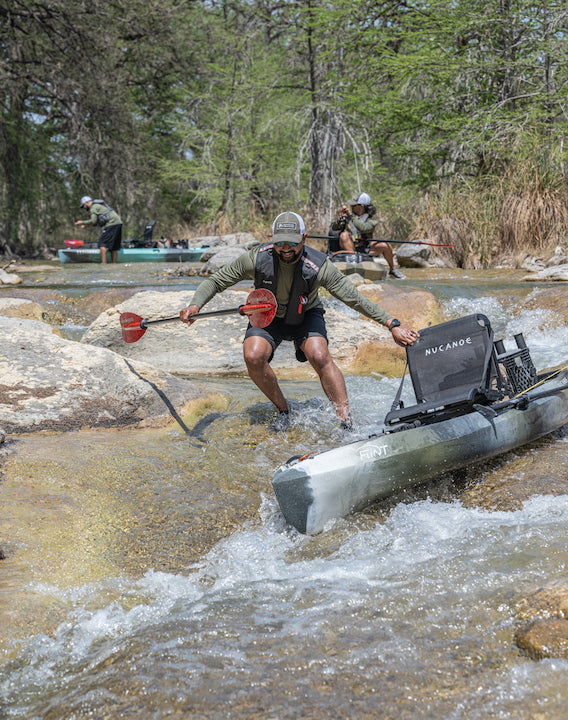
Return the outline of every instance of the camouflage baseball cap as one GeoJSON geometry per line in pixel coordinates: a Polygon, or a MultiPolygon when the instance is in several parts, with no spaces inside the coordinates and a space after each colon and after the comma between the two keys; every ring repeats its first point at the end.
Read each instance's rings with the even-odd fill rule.
{"type": "Polygon", "coordinates": [[[272,227],[273,242],[285,242],[300,243],[305,232],[305,225],[303,219],[297,213],[291,212],[284,212],[277,216],[272,227]]]}

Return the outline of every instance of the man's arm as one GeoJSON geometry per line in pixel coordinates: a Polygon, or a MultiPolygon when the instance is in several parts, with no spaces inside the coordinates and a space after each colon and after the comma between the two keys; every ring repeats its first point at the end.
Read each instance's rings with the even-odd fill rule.
{"type": "Polygon", "coordinates": [[[419,336],[417,332],[394,322],[394,319],[382,308],[359,292],[355,286],[336,268],[330,260],[326,260],[319,273],[320,285],[325,288],[335,297],[358,312],[387,327],[391,332],[395,343],[401,346],[412,345],[419,336]]]}
{"type": "Polygon", "coordinates": [[[391,316],[383,309],[375,303],[361,294],[353,284],[338,269],[330,260],[326,260],[320,271],[319,275],[320,285],[326,289],[335,297],[358,312],[383,325],[386,325],[391,316]]]}
{"type": "Polygon", "coordinates": [[[228,288],[245,279],[252,279],[254,275],[256,253],[256,248],[244,253],[236,259],[224,266],[209,277],[200,283],[193,296],[191,305],[180,311],[180,319],[184,322],[191,322],[190,317],[195,314],[218,293],[228,288]]]}
{"type": "Polygon", "coordinates": [[[362,234],[372,232],[378,223],[378,220],[365,216],[365,218],[359,217],[357,215],[353,214],[351,218],[351,221],[358,231],[362,234]]]}

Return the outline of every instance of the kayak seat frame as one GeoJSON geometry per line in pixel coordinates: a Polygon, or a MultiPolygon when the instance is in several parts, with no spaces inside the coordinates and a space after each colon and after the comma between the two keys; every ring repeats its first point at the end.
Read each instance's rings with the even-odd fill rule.
{"type": "Polygon", "coordinates": [[[385,425],[392,426],[399,423],[432,422],[473,410],[478,406],[487,406],[502,399],[507,392],[499,369],[493,334],[489,319],[483,314],[477,313],[420,330],[420,338],[412,345],[406,347],[407,364],[417,404],[405,408],[399,400],[404,376],[392,409],[385,417],[385,425]]]}

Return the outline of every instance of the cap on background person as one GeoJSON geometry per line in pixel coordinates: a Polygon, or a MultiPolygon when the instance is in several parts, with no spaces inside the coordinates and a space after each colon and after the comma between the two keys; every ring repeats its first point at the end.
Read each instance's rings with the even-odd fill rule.
{"type": "Polygon", "coordinates": [[[273,242],[283,242],[300,243],[305,232],[305,225],[303,219],[297,213],[291,212],[284,212],[277,216],[272,227],[273,242]]]}
{"type": "Polygon", "coordinates": [[[350,202],[351,206],[362,204],[361,205],[367,206],[371,204],[370,196],[366,193],[360,193],[358,197],[353,198],[350,202]]]}
{"type": "Polygon", "coordinates": [[[83,208],[86,203],[92,201],[92,198],[89,196],[83,196],[81,199],[80,203],[80,207],[83,208]]]}

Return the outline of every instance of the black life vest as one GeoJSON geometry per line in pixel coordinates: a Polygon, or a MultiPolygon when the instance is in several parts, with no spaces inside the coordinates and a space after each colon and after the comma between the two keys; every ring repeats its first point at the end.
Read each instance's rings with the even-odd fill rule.
{"type": "MultiPolygon", "coordinates": [[[[289,299],[286,307],[285,322],[290,325],[299,325],[302,321],[305,308],[309,295],[313,288],[319,272],[326,259],[326,254],[304,245],[302,256],[296,264],[289,299]]],[[[276,295],[278,276],[279,260],[271,242],[260,247],[257,257],[255,268],[255,288],[267,288],[276,295]]]]}

